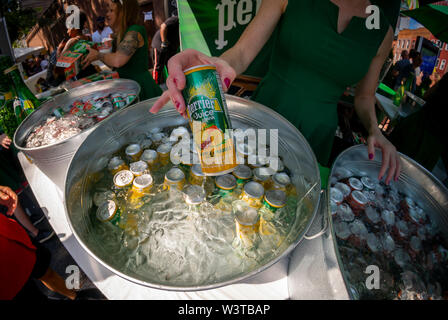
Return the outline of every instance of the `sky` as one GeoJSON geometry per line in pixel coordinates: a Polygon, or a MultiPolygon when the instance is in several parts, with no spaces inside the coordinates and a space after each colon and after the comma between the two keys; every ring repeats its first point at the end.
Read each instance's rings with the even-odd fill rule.
{"type": "Polygon", "coordinates": [[[415,20],[411,18],[410,21],[410,23],[409,28],[412,29],[417,29],[422,27],[424,27],[415,20]]]}

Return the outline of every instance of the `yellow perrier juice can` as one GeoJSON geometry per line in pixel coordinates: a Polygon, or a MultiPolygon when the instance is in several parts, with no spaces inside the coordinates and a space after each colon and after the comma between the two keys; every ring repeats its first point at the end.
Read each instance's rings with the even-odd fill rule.
{"type": "Polygon", "coordinates": [[[210,176],[222,175],[226,173],[232,172],[237,165],[233,139],[230,133],[231,126],[226,103],[222,88],[220,79],[215,66],[211,65],[201,65],[184,70],[186,81],[186,86],[182,93],[186,104],[187,112],[195,143],[200,158],[203,174],[210,176]]]}

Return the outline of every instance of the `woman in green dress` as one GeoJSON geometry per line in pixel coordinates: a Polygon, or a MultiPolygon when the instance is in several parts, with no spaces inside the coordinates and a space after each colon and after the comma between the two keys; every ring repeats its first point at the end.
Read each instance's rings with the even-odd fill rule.
{"type": "Polygon", "coordinates": [[[148,43],[146,31],[143,25],[139,24],[142,15],[137,0],[107,0],[106,2],[108,9],[106,16],[106,20],[115,33],[118,46],[116,52],[105,54],[93,49],[89,48],[89,53],[82,62],[83,66],[85,67],[95,60],[100,60],[110,67],[115,68],[119,74],[120,78],[131,79],[139,83],[141,90],[139,100],[145,100],[162,94],[162,90],[156,84],[148,70],[149,66],[148,43]]]}
{"type": "Polygon", "coordinates": [[[300,130],[311,146],[320,164],[327,166],[337,126],[337,102],[347,86],[357,84],[355,100],[355,108],[361,120],[369,133],[368,142],[368,157],[373,160],[375,147],[382,148],[383,164],[379,174],[379,180],[386,176],[386,184],[393,179],[397,180],[400,170],[399,158],[395,148],[380,132],[375,113],[375,94],[381,68],[391,49],[393,40],[393,31],[386,13],[392,8],[399,8],[399,0],[381,2],[388,7],[379,6],[378,1],[356,0],[263,0],[256,16],[246,29],[236,44],[219,58],[206,56],[195,50],[187,50],[173,57],[168,64],[170,76],[167,80],[168,89],[152,108],[150,112],[156,112],[171,98],[180,113],[185,114],[185,105],[181,92],[185,85],[184,69],[199,64],[215,64],[226,89],[237,75],[243,73],[270,37],[274,33],[274,46],[267,73],[254,94],[254,100],[270,107],[284,116],[300,130]],[[368,28],[372,23],[374,28],[368,28]]]}

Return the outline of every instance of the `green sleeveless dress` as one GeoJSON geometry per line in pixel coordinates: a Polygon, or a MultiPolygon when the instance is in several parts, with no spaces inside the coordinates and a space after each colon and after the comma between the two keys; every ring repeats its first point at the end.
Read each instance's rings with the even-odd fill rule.
{"type": "Polygon", "coordinates": [[[140,33],[144,40],[144,45],[140,48],[137,49],[130,59],[127,64],[116,70],[121,78],[134,80],[139,83],[141,90],[139,97],[141,101],[161,95],[162,91],[158,85],[156,84],[148,70],[149,66],[148,44],[147,35],[144,26],[138,25],[133,25],[128,28],[126,32],[132,31],[136,31],[140,33]]]}
{"type": "Polygon", "coordinates": [[[340,35],[337,31],[339,8],[329,0],[289,0],[287,8],[280,21],[276,32],[272,54],[267,74],[254,93],[252,99],[271,108],[282,115],[300,130],[311,146],[320,164],[327,167],[338,121],[337,103],[347,86],[357,83],[364,77],[389,28],[389,22],[381,8],[380,29],[366,29],[366,18],[353,17],[346,29],[340,35]]]}

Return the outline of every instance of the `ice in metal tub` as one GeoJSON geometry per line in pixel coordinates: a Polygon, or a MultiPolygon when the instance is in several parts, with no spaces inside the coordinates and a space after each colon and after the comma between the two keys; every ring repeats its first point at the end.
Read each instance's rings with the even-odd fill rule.
{"type": "MultiPolygon", "coordinates": [[[[320,179],[317,162],[311,148],[298,130],[285,119],[270,109],[257,103],[244,99],[228,95],[226,97],[233,128],[248,129],[246,128],[278,129],[279,143],[279,153],[283,158],[284,165],[290,170],[292,181],[297,190],[297,205],[295,214],[288,233],[280,245],[267,258],[252,268],[233,272],[222,277],[211,280],[196,281],[199,270],[181,282],[170,282],[168,278],[161,278],[156,272],[152,272],[148,255],[144,257],[143,267],[136,272],[129,272],[122,264],[133,263],[106,250],[108,244],[98,240],[94,233],[93,218],[93,178],[106,167],[111,156],[128,144],[133,143],[136,137],[152,128],[161,128],[181,126],[188,126],[187,121],[181,117],[171,104],[167,105],[157,114],[152,114],[148,111],[156,99],[151,99],[129,107],[105,120],[85,139],[71,161],[67,174],[65,186],[65,200],[67,220],[75,236],[85,250],[100,263],[114,273],[138,284],[160,289],[182,291],[191,291],[211,289],[231,284],[255,275],[268,268],[289,254],[303,238],[316,214],[320,195],[320,179]]],[[[142,241],[154,241],[161,235],[153,234],[142,241]]],[[[185,244],[172,244],[171,250],[177,250],[185,244]]],[[[188,263],[188,254],[193,248],[186,247],[187,253],[184,263],[188,263]]],[[[225,270],[227,264],[223,263],[218,266],[219,270],[225,270]]],[[[184,236],[185,230],[180,230],[179,239],[184,236]]],[[[166,211],[167,219],[175,213],[166,211]]],[[[205,254],[203,264],[210,263],[205,254]]],[[[163,265],[159,271],[163,273],[163,265]]]]}
{"type": "Polygon", "coordinates": [[[45,174],[58,185],[62,185],[65,180],[65,172],[59,172],[56,168],[66,168],[75,152],[84,139],[98,126],[98,123],[93,126],[70,138],[57,143],[34,148],[26,148],[26,139],[36,126],[44,122],[47,118],[51,116],[54,110],[62,106],[70,105],[75,101],[81,99],[86,99],[100,95],[105,96],[112,93],[121,92],[135,93],[138,97],[140,91],[140,87],[138,83],[132,80],[122,79],[113,79],[111,80],[105,80],[87,84],[65,92],[44,103],[36,110],[25,119],[17,129],[13,139],[15,147],[26,154],[35,165],[45,174]]]}

